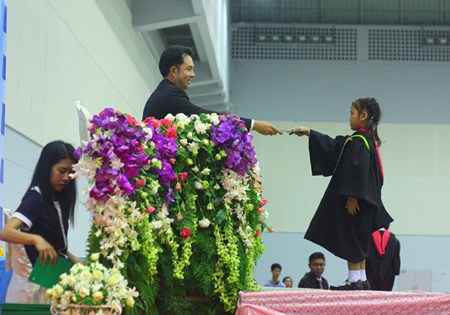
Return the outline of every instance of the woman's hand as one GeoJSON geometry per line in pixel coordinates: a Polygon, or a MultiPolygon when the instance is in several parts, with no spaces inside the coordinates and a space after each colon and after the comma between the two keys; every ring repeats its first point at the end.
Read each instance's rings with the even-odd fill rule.
{"type": "Polygon", "coordinates": [[[358,199],[355,197],[349,196],[347,199],[347,203],[345,208],[347,208],[349,215],[356,215],[360,210],[358,202],[358,199]]]}
{"type": "Polygon", "coordinates": [[[67,254],[70,260],[74,263],[79,263],[85,265],[87,264],[87,261],[85,260],[83,260],[72,254],[71,252],[67,251],[67,254]]]}
{"type": "Polygon", "coordinates": [[[57,253],[51,244],[50,244],[40,235],[22,232],[20,229],[24,224],[22,221],[17,218],[13,217],[6,224],[0,232],[0,239],[4,241],[16,244],[34,245],[39,253],[40,261],[43,266],[44,266],[50,258],[50,265],[55,265],[57,257],[57,253]]]}
{"type": "Polygon", "coordinates": [[[37,250],[39,253],[39,259],[41,264],[45,267],[45,266],[49,260],[49,265],[55,265],[58,255],[53,246],[47,242],[44,238],[38,235],[35,235],[36,239],[35,242],[35,246],[37,250]]]}

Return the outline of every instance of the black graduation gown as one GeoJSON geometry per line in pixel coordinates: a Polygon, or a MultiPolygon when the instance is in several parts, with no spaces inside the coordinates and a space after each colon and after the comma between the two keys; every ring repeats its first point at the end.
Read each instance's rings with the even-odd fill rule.
{"type": "Polygon", "coordinates": [[[391,291],[395,280],[395,276],[400,274],[400,243],[394,233],[390,233],[389,239],[385,249],[385,253],[382,255],[379,254],[373,239],[370,243],[369,250],[369,256],[366,261],[366,267],[367,279],[368,279],[372,290],[387,291],[391,291]]]}
{"type": "Polygon", "coordinates": [[[351,262],[358,262],[367,258],[369,254],[369,243],[373,232],[393,221],[391,217],[387,212],[381,200],[381,189],[383,181],[375,145],[371,136],[364,132],[356,132],[352,135],[358,134],[364,136],[371,150],[368,150],[362,138],[354,137],[348,141],[343,150],[344,143],[350,136],[339,136],[334,139],[311,129],[309,140],[310,163],[313,175],[332,176],[324,195],[304,237],[309,240],[325,248],[336,256],[351,262]],[[358,198],[360,210],[356,215],[351,216],[345,207],[348,195],[358,198]]]}

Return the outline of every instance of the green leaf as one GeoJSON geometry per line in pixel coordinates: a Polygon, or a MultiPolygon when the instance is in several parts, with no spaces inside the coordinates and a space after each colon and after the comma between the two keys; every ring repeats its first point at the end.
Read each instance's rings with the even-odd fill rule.
{"type": "Polygon", "coordinates": [[[224,209],[222,209],[218,211],[216,216],[216,220],[217,224],[221,225],[226,219],[226,213],[224,209]]]}

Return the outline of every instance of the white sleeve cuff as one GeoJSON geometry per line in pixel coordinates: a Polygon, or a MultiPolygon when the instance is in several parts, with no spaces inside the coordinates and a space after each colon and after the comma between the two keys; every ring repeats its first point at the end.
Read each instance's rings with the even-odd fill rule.
{"type": "Polygon", "coordinates": [[[33,223],[26,217],[23,214],[15,212],[12,216],[12,218],[16,218],[23,222],[23,226],[21,228],[22,230],[27,231],[32,228],[33,223]]]}

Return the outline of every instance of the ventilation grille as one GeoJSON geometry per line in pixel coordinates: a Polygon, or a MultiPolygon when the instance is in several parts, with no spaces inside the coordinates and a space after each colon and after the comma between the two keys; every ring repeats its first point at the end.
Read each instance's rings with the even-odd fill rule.
{"type": "Polygon", "coordinates": [[[450,39],[450,31],[440,30],[425,30],[419,29],[415,30],[399,29],[369,29],[369,41],[368,60],[393,61],[408,61],[431,62],[446,62],[450,61],[450,50],[448,45],[441,46],[437,45],[429,45],[425,44],[426,38],[433,38],[437,39],[442,38],[450,39]]]}
{"type": "Polygon", "coordinates": [[[357,60],[357,29],[351,29],[321,28],[308,27],[274,26],[235,25],[232,35],[232,59],[239,59],[283,60],[357,60]],[[281,38],[285,35],[290,35],[296,38],[303,35],[309,39],[314,36],[318,36],[322,42],[320,43],[314,43],[308,42],[304,43],[296,42],[292,43],[280,42],[275,43],[258,41],[258,35],[263,35],[270,39],[272,35],[277,35],[281,38]],[[322,40],[327,36],[332,37],[333,43],[326,43],[322,40]]]}

